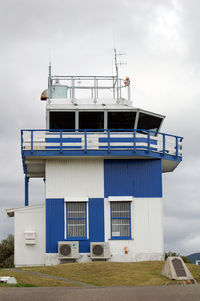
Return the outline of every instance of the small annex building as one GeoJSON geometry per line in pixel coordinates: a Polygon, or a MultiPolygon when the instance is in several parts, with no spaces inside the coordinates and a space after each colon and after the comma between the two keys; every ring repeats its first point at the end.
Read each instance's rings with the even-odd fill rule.
{"type": "Polygon", "coordinates": [[[42,93],[41,100],[46,102],[46,129],[30,129],[21,131],[21,148],[23,168],[25,176],[25,206],[7,210],[7,215],[14,218],[15,256],[15,266],[52,265],[68,260],[83,262],[100,259],[125,262],[151,260],[162,260],[164,255],[163,230],[162,173],[172,172],[182,160],[182,137],[160,132],[164,116],[156,113],[133,107],[131,102],[129,77],[124,80],[117,76],[53,76],[49,67],[48,89],[42,93]],[[45,197],[42,205],[33,206],[29,202],[29,182],[34,177],[45,179],[45,197]]]}

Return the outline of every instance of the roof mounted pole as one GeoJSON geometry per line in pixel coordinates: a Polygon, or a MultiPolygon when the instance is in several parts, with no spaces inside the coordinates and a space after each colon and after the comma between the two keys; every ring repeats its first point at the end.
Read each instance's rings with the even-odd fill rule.
{"type": "Polygon", "coordinates": [[[117,89],[117,102],[119,105],[119,85],[118,70],[117,55],[116,49],[114,49],[115,63],[116,75],[117,89]]]}
{"type": "Polygon", "coordinates": [[[52,88],[51,73],[51,62],[49,62],[49,69],[48,84],[48,94],[49,104],[51,102],[52,94],[52,88]]]}

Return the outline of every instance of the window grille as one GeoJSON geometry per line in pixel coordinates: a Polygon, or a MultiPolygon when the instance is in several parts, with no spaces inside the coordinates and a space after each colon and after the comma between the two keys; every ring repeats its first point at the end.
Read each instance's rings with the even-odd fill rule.
{"type": "Polygon", "coordinates": [[[86,238],[86,202],[67,202],[66,206],[67,214],[67,237],[72,238],[86,238]]]}
{"type": "Polygon", "coordinates": [[[131,216],[130,212],[131,204],[129,201],[125,202],[126,201],[121,202],[117,201],[118,202],[111,202],[111,238],[130,238],[131,236],[131,216]]]}

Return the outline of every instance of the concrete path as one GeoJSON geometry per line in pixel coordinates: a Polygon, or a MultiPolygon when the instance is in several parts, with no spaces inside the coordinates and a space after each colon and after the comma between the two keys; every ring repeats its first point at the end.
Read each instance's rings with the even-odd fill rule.
{"type": "Polygon", "coordinates": [[[38,276],[41,276],[45,278],[56,280],[62,281],[74,284],[76,284],[77,286],[81,286],[79,285],[86,287],[94,287],[93,285],[84,283],[83,282],[75,281],[60,277],[47,274],[36,272],[27,270],[23,270],[12,268],[14,269],[8,269],[11,271],[22,273],[26,273],[38,276]]]}
{"type": "Polygon", "coordinates": [[[200,301],[200,286],[194,285],[181,285],[175,286],[144,287],[113,287],[73,288],[57,287],[43,288],[8,288],[4,287],[0,288],[0,301],[56,301],[54,300],[65,301],[71,300],[76,301],[122,301],[200,301]]]}

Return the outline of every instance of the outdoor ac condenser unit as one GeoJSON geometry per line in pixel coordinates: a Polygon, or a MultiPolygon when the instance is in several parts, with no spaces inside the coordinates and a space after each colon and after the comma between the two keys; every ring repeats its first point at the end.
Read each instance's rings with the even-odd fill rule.
{"type": "Polygon", "coordinates": [[[64,241],[60,241],[59,243],[58,241],[58,249],[59,259],[75,259],[79,258],[79,242],[77,241],[72,241],[68,242],[64,241]]]}
{"type": "Polygon", "coordinates": [[[92,242],[90,245],[90,258],[93,259],[107,259],[111,257],[110,252],[109,243],[107,242],[92,242]]]}

